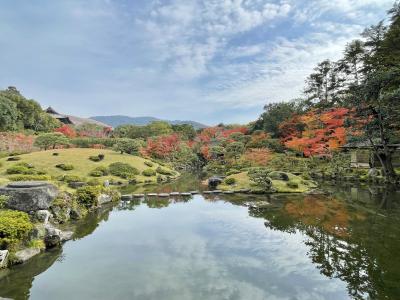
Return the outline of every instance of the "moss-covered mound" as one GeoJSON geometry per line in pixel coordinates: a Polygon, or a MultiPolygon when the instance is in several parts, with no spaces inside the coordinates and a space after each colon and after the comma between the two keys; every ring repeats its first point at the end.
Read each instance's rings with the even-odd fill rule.
{"type": "Polygon", "coordinates": [[[222,184],[218,185],[218,188],[222,190],[239,190],[244,189],[249,190],[254,193],[266,193],[270,192],[285,193],[303,193],[311,190],[317,187],[316,183],[310,180],[306,180],[299,176],[294,175],[290,173],[274,171],[269,173],[268,177],[272,183],[272,188],[268,191],[263,190],[259,185],[251,180],[248,172],[243,172],[236,174],[231,175],[226,178],[222,184]],[[230,183],[234,182],[234,184],[230,183]]]}

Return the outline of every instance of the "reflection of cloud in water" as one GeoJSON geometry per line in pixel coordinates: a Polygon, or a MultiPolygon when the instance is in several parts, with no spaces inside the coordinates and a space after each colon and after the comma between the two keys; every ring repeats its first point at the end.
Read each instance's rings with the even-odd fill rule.
{"type": "Polygon", "coordinates": [[[90,236],[77,242],[67,244],[65,248],[66,258],[64,263],[55,265],[35,280],[32,295],[39,299],[70,299],[74,298],[119,299],[311,299],[346,299],[345,285],[337,280],[329,280],[321,275],[310,262],[306,255],[307,247],[302,243],[303,237],[300,233],[290,234],[266,229],[263,224],[263,220],[249,217],[247,209],[222,202],[212,203],[199,200],[199,196],[187,204],[177,204],[161,209],[150,209],[143,205],[132,211],[118,211],[112,213],[108,222],[102,225],[90,236]],[[69,291],[62,296],[61,290],[69,291]]]}

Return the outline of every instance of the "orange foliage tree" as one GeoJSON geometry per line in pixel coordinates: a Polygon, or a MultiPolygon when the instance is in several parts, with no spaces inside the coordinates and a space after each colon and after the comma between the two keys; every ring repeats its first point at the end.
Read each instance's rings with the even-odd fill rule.
{"type": "Polygon", "coordinates": [[[180,147],[180,137],[176,134],[169,135],[161,136],[154,138],[148,138],[146,147],[142,149],[141,153],[145,155],[145,156],[149,156],[162,159],[166,158],[176,151],[179,151],[180,147]]]}
{"type": "Polygon", "coordinates": [[[249,149],[242,155],[241,159],[246,162],[248,162],[253,166],[267,166],[268,163],[271,158],[271,152],[269,149],[265,148],[252,148],[254,149],[249,149]]]}
{"type": "Polygon", "coordinates": [[[77,136],[77,134],[75,130],[71,127],[65,124],[60,127],[55,129],[54,131],[57,132],[61,133],[67,137],[69,138],[73,138],[77,136]]]}
{"type": "Polygon", "coordinates": [[[287,148],[301,152],[306,156],[310,156],[320,154],[328,154],[337,149],[346,142],[346,129],[344,126],[345,119],[350,116],[350,111],[346,108],[336,108],[324,111],[311,111],[303,115],[297,115],[281,125],[281,130],[285,133],[283,141],[287,148]]]}

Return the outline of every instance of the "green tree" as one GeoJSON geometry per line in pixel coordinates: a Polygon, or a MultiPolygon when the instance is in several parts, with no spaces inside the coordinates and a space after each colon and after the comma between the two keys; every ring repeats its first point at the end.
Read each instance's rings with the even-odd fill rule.
{"type": "Polygon", "coordinates": [[[0,131],[4,131],[15,130],[20,129],[18,123],[19,116],[19,112],[14,102],[0,95],[0,131]]]}
{"type": "Polygon", "coordinates": [[[172,126],[168,123],[164,121],[153,121],[155,122],[151,122],[149,125],[145,126],[145,127],[149,133],[149,136],[153,136],[166,135],[173,133],[173,131],[172,126]]]}
{"type": "Polygon", "coordinates": [[[243,143],[241,142],[233,142],[229,144],[228,144],[226,148],[226,153],[228,158],[232,158],[235,160],[237,160],[243,153],[245,148],[243,143]]]}
{"type": "Polygon", "coordinates": [[[344,72],[348,78],[347,77],[347,81],[351,84],[359,85],[362,76],[363,60],[365,55],[365,51],[364,44],[361,40],[354,40],[346,45],[344,53],[344,57],[339,62],[339,70],[344,72]]]}
{"type": "Polygon", "coordinates": [[[55,149],[57,147],[55,146],[67,145],[70,143],[69,139],[62,134],[60,133],[43,133],[38,136],[35,141],[34,145],[42,149],[46,150],[51,148],[55,149]]]}
{"type": "Polygon", "coordinates": [[[143,145],[143,141],[135,139],[123,138],[118,140],[116,144],[114,146],[114,150],[120,152],[121,152],[121,154],[125,153],[129,154],[136,155],[138,154],[140,149],[143,145]]]}
{"type": "Polygon", "coordinates": [[[196,135],[196,131],[192,125],[188,124],[179,124],[175,125],[172,125],[172,130],[176,133],[178,133],[182,140],[192,140],[194,139],[196,135]]]}

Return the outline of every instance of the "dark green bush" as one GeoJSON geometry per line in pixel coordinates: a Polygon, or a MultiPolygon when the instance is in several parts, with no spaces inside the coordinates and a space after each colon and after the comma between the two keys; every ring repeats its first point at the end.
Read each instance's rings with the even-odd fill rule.
{"type": "Polygon", "coordinates": [[[149,169],[145,169],[142,173],[142,175],[147,176],[147,177],[154,176],[156,175],[156,171],[152,169],[148,168],[149,169]]]}
{"type": "Polygon", "coordinates": [[[155,165],[153,163],[149,161],[145,161],[144,164],[149,167],[153,167],[155,165]]]}
{"type": "Polygon", "coordinates": [[[51,180],[51,176],[47,175],[41,175],[37,174],[31,175],[18,174],[16,175],[7,176],[10,181],[49,181],[51,180]]]}
{"type": "Polygon", "coordinates": [[[105,156],[104,154],[98,154],[98,156],[100,160],[104,160],[105,156]]]}
{"type": "Polygon", "coordinates": [[[157,173],[164,175],[174,175],[174,172],[165,168],[163,168],[159,166],[156,170],[157,173]]]}
{"type": "Polygon", "coordinates": [[[58,180],[63,181],[68,183],[73,182],[80,182],[84,181],[83,178],[80,177],[76,175],[71,175],[67,174],[69,175],[63,175],[59,177],[58,176],[58,180]]]}
{"type": "Polygon", "coordinates": [[[117,162],[109,165],[109,170],[110,174],[126,179],[129,179],[136,175],[139,175],[139,170],[132,166],[126,163],[117,162]]]}
{"type": "Polygon", "coordinates": [[[5,207],[7,203],[9,198],[8,196],[0,195],[0,209],[4,208],[5,207]]]}
{"type": "Polygon", "coordinates": [[[299,186],[297,182],[289,181],[285,184],[290,188],[295,189],[299,187],[299,186]]]}
{"type": "Polygon", "coordinates": [[[10,210],[0,210],[0,249],[11,248],[26,238],[27,238],[30,232],[33,228],[33,225],[27,213],[18,211],[10,210]]]}
{"type": "Polygon", "coordinates": [[[11,157],[10,157],[6,160],[9,161],[17,161],[21,160],[21,157],[15,156],[11,157]]]}
{"type": "Polygon", "coordinates": [[[236,179],[232,177],[228,177],[230,178],[226,178],[224,181],[224,183],[228,185],[232,185],[236,183],[236,179]]]}
{"type": "Polygon", "coordinates": [[[71,164],[57,164],[55,167],[60,169],[64,171],[67,171],[75,169],[73,168],[75,167],[71,164]]]}
{"type": "Polygon", "coordinates": [[[31,175],[36,173],[36,171],[32,168],[30,168],[24,165],[13,165],[6,170],[7,174],[18,174],[31,175]]]}
{"type": "Polygon", "coordinates": [[[100,157],[98,156],[90,156],[89,159],[94,162],[98,162],[101,161],[100,157]]]}
{"type": "Polygon", "coordinates": [[[97,167],[89,173],[89,175],[95,177],[99,177],[108,175],[108,171],[107,167],[103,166],[98,166],[100,167],[97,167]]]}
{"type": "Polygon", "coordinates": [[[85,186],[77,189],[76,192],[76,198],[79,204],[80,204],[84,206],[89,209],[98,206],[98,198],[101,193],[103,189],[103,187],[98,185],[96,186],[85,186]]]}
{"type": "Polygon", "coordinates": [[[96,178],[91,178],[93,179],[88,180],[87,184],[90,186],[97,186],[102,184],[100,180],[96,178]]]}
{"type": "Polygon", "coordinates": [[[118,140],[119,139],[111,138],[97,138],[83,137],[81,138],[75,138],[71,140],[71,144],[81,148],[90,148],[94,145],[102,145],[108,148],[113,147],[113,146],[118,140]]]}

